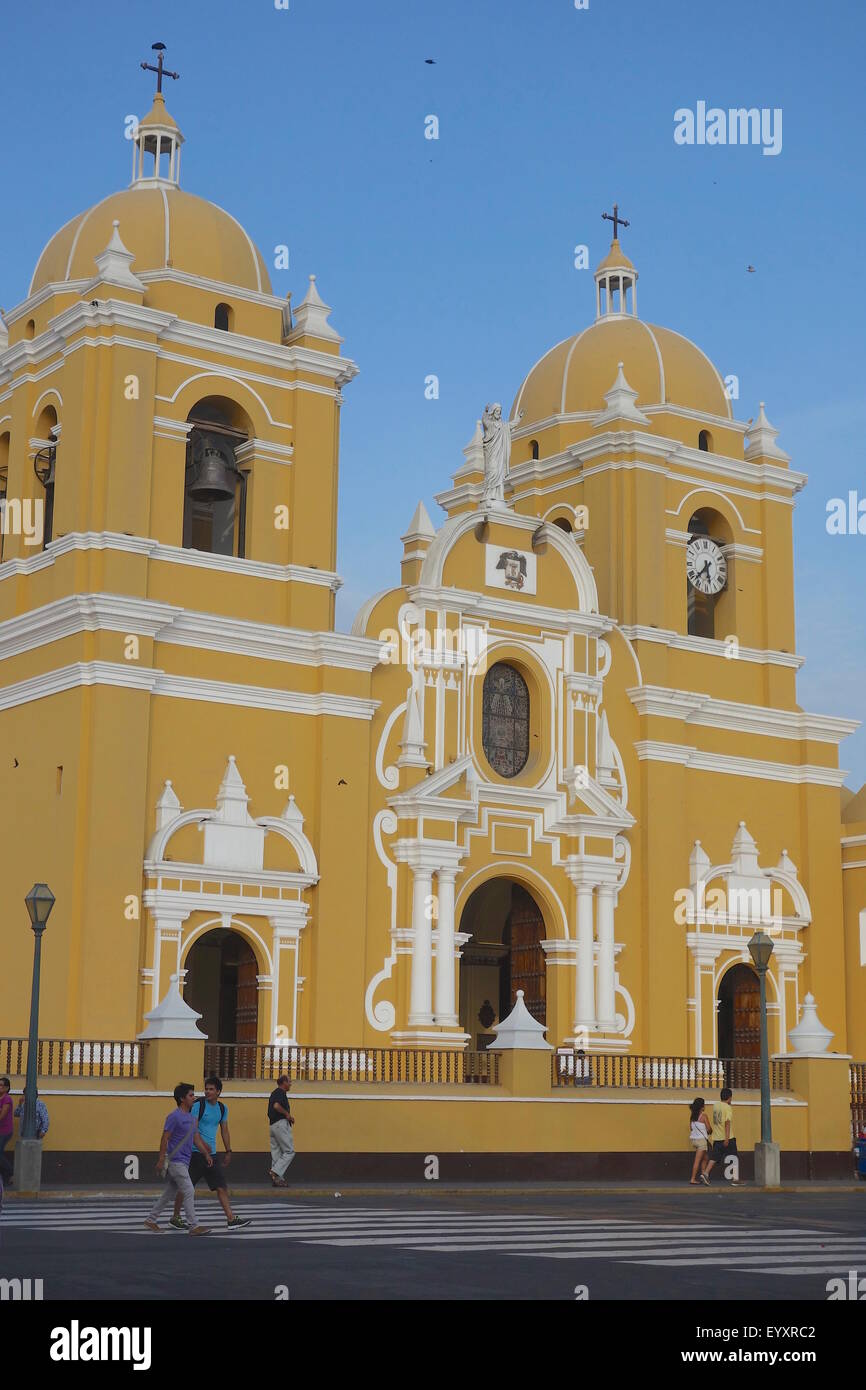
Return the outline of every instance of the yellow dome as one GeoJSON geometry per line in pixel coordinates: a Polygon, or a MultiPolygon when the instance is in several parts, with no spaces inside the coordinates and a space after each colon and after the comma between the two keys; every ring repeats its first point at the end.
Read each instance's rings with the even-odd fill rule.
{"type": "Polygon", "coordinates": [[[93,278],[98,274],[94,258],[105,249],[111,237],[113,220],[118,219],[121,239],[135,258],[131,267],[135,274],[167,268],[244,289],[271,293],[269,275],[261,254],[240,224],[216,205],[174,186],[141,184],[114,194],[71,220],[54,235],[40,256],[29,291],[31,295],[50,283],[93,278]]]}
{"type": "Polygon", "coordinates": [[[512,409],[512,419],[523,409],[528,424],[561,414],[596,413],[605,408],[604,396],[616,379],[619,361],[630,387],[637,392],[637,407],[668,404],[688,408],[705,415],[732,418],[730,402],[716,367],[694,343],[675,332],[642,322],[633,315],[605,315],[581,333],[556,345],[533,367],[520,388],[512,409]]]}

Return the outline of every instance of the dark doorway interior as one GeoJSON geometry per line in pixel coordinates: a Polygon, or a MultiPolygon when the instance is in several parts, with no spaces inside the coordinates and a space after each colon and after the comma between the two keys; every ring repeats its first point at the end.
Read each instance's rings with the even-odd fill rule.
{"type": "Polygon", "coordinates": [[[187,974],[184,995],[187,1003],[203,1015],[198,1025],[208,1036],[210,1043],[257,1043],[257,963],[251,947],[236,931],[215,928],[193,944],[186,961],[187,974]]]}
{"type": "Polygon", "coordinates": [[[544,954],[541,943],[546,933],[541,910],[529,892],[509,879],[495,879],[483,885],[473,893],[466,905],[459,928],[473,937],[463,948],[460,970],[460,1021],[464,1031],[471,1035],[471,1047],[484,1048],[493,1040],[492,1025],[501,1021],[511,1012],[519,989],[524,990],[524,1004],[539,1022],[546,1023],[546,978],[544,954]]]}

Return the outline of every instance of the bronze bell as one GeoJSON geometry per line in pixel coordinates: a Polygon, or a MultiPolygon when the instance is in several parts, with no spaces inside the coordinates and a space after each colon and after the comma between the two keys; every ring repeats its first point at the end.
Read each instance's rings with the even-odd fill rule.
{"type": "Polygon", "coordinates": [[[195,433],[192,443],[192,456],[193,476],[188,488],[189,495],[195,500],[205,502],[216,502],[234,499],[239,475],[235,463],[233,450],[230,442],[222,436],[195,433]]]}

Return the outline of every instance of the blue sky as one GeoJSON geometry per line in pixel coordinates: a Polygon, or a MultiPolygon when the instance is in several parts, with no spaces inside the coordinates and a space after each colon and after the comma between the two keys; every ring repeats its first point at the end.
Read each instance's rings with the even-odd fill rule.
{"type": "MultiPolygon", "coordinates": [[[[290,269],[271,272],[275,290],[301,299],[311,271],[362,374],[347,389],[343,417],[340,526],[341,627],[368,593],[397,581],[402,533],[417,502],[446,487],[486,400],[511,402],[524,373],[549,346],[587,324],[594,312],[591,274],[573,269],[573,246],[586,242],[594,265],[610,240],[599,214],[616,199],[631,222],[623,243],[640,270],[640,316],[687,334],[740,383],[739,418],[752,417],[761,398],[795,467],[811,477],[795,511],[797,650],[808,659],[799,680],[800,704],[809,709],[866,719],[866,536],[828,536],[825,503],[853,489],[865,499],[864,274],[859,232],[864,223],[862,67],[866,9],[854,0],[823,7],[797,0],[698,6],[691,0],[593,0],[580,12],[571,0],[290,0],[287,12],[264,0],[132,6],[91,0],[85,8],[49,1],[4,14],[3,127],[19,131],[0,151],[5,216],[0,223],[0,303],[8,307],[24,297],[37,255],[65,220],[129,180],[130,154],[122,122],[150,107],[152,80],[138,66],[158,38],[181,75],[167,100],[186,137],[182,183],[237,215],[270,260],[278,243],[290,246],[290,269]],[[680,147],[673,142],[674,110],[709,105],[782,108],[782,152],[769,158],[757,147],[680,147]],[[424,118],[439,116],[440,140],[424,140],[424,118]],[[440,377],[440,399],[425,400],[424,379],[440,377]]],[[[841,762],[855,787],[866,779],[866,728],[842,745],[841,762]]]]}

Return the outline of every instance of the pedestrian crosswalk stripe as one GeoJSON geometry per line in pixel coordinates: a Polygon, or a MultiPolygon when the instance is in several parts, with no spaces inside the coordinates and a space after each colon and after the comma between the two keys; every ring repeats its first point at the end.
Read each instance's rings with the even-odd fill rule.
{"type": "MultiPolygon", "coordinates": [[[[432,1254],[496,1254],[579,1262],[604,1261],[673,1268],[717,1267],[763,1274],[838,1274],[839,1270],[866,1264],[866,1238],[801,1226],[756,1227],[746,1221],[713,1220],[657,1222],[627,1217],[589,1217],[544,1213],[307,1204],[270,1199],[237,1200],[236,1215],[252,1217],[252,1226],[233,1231],[220,1224],[210,1226],[212,1238],[264,1241],[278,1240],[338,1249],[389,1248],[432,1254]]],[[[16,1201],[3,1212],[2,1225],[7,1229],[152,1235],[143,1224],[155,1198],[146,1195],[58,1203],[16,1201]]],[[[202,1224],[210,1225],[213,1203],[199,1199],[198,1212],[202,1224]]],[[[167,1224],[168,1208],[162,1214],[162,1234],[178,1235],[167,1224]]]]}

